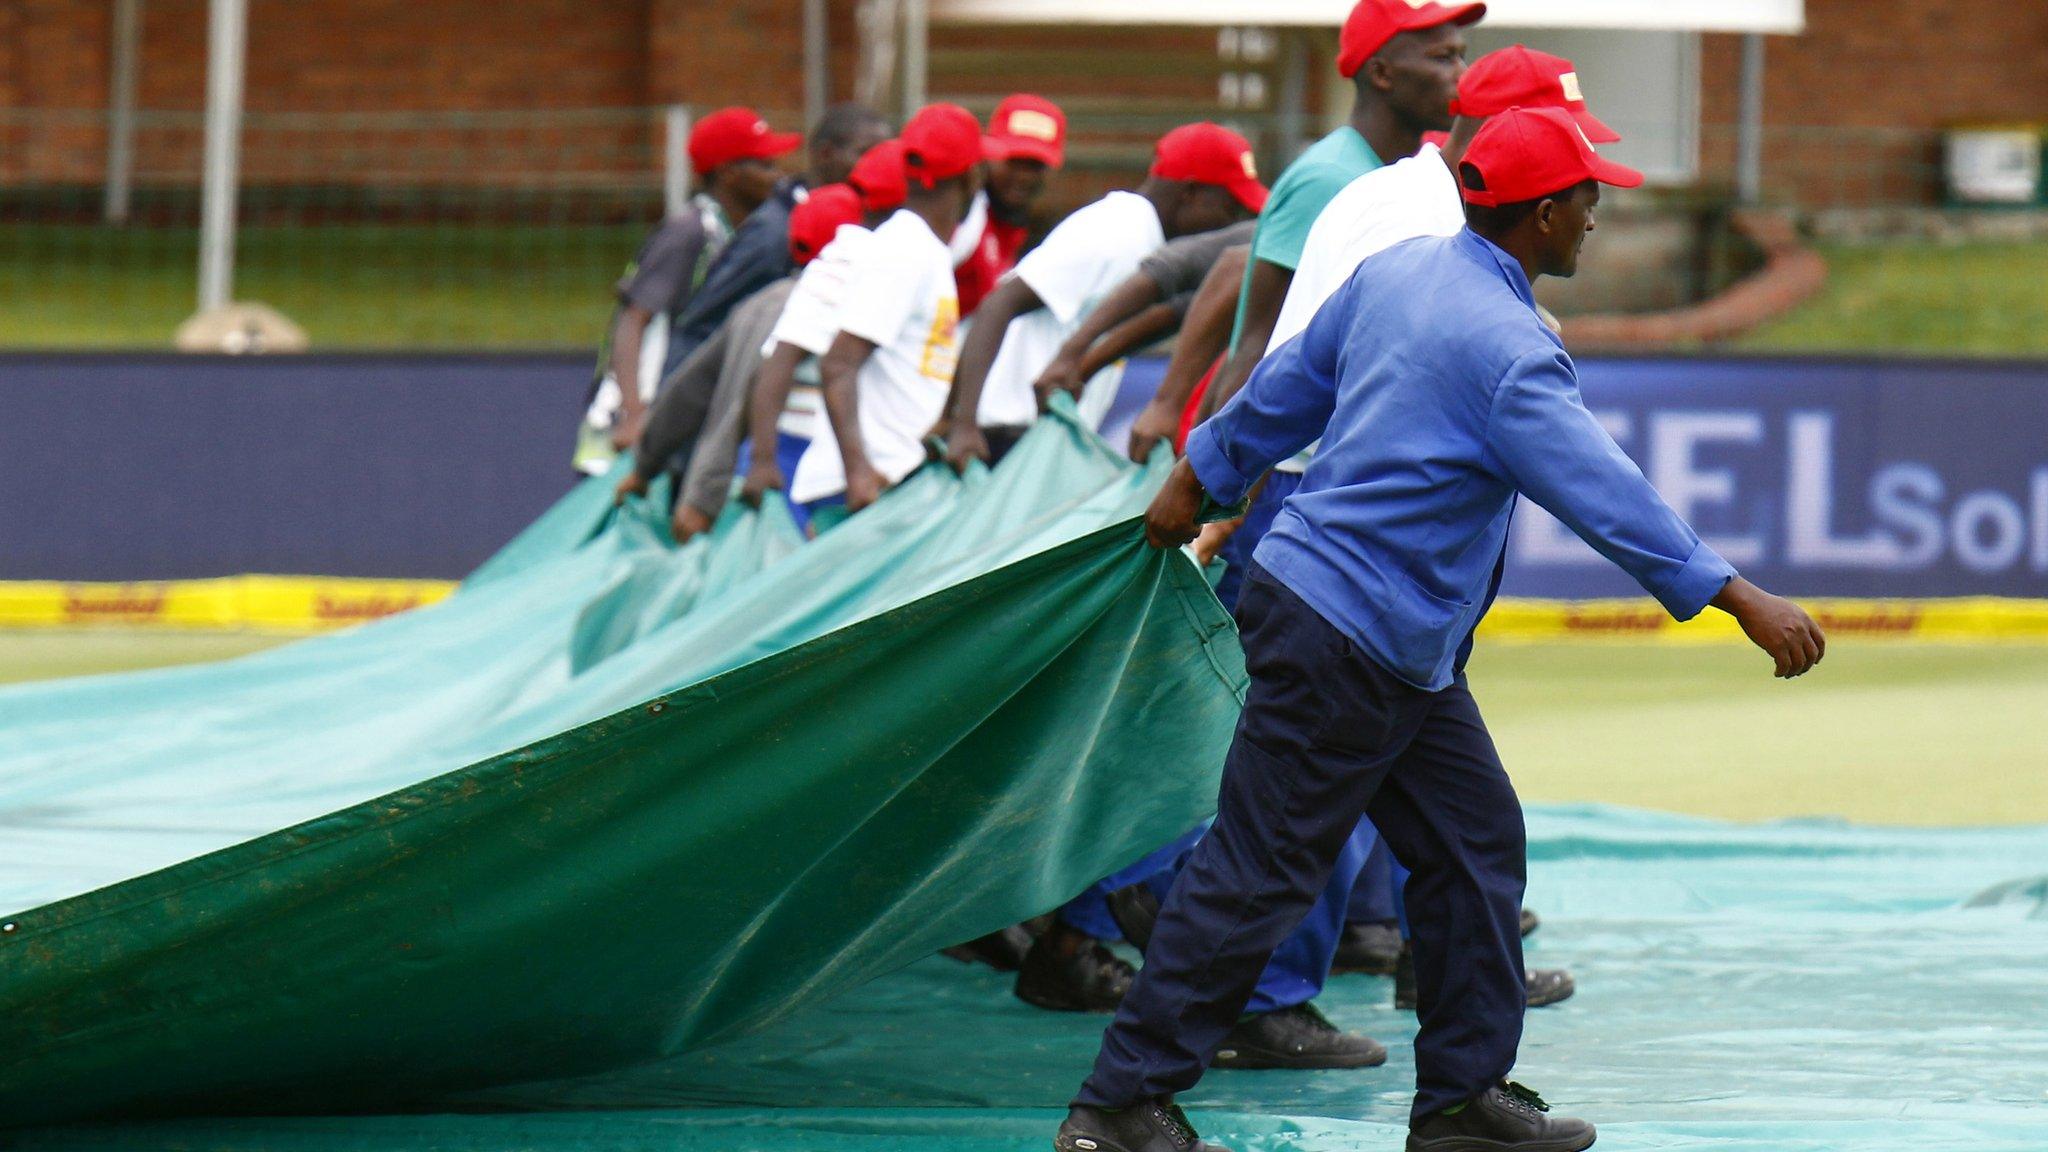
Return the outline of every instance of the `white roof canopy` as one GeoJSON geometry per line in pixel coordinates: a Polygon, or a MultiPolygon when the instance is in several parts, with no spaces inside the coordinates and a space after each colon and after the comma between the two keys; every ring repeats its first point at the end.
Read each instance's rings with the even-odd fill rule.
{"type": "MultiPolygon", "coordinates": [[[[1170,25],[1339,26],[1352,6],[1351,0],[930,0],[932,20],[949,23],[1170,25]]],[[[1804,30],[1804,0],[1490,0],[1486,24],[1497,28],[1593,28],[1684,31],[1798,33],[1804,30]]]]}

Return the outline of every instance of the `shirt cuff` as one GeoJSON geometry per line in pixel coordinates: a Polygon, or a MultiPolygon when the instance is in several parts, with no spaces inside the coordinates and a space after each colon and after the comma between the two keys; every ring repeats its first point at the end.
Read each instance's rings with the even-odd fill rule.
{"type": "Polygon", "coordinates": [[[1255,479],[1243,475],[1230,463],[1216,439],[1216,421],[1212,419],[1198,426],[1190,435],[1186,443],[1186,456],[1199,481],[1212,499],[1220,505],[1234,505],[1241,502],[1255,479]]]}
{"type": "Polygon", "coordinates": [[[1678,621],[1687,621],[1698,615],[1736,574],[1736,570],[1706,543],[1700,542],[1675,575],[1654,593],[1662,606],[1678,621]]]}

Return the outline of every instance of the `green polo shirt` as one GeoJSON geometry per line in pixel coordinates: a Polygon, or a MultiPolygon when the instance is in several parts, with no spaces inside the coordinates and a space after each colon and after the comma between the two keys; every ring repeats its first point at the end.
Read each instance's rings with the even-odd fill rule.
{"type": "Polygon", "coordinates": [[[1335,196],[1354,179],[1383,165],[1383,161],[1355,128],[1345,124],[1318,141],[1289,166],[1274,185],[1258,222],[1241,290],[1231,338],[1231,351],[1235,351],[1245,323],[1254,261],[1263,261],[1292,271],[1298,267],[1308,235],[1317,217],[1335,196]]]}

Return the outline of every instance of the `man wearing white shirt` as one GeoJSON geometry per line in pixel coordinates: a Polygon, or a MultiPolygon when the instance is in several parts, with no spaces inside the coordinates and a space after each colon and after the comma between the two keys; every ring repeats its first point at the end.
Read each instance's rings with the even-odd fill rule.
{"type": "MultiPolygon", "coordinates": [[[[839,312],[851,276],[853,255],[877,227],[902,207],[909,193],[901,140],[891,139],[874,146],[857,161],[842,189],[857,197],[860,219],[839,225],[804,271],[762,350],[765,359],[748,416],[749,459],[741,499],[756,507],[767,490],[785,490],[810,442],[825,432],[824,409],[816,361],[828,351],[839,330],[839,312]],[[776,445],[772,453],[753,452],[751,445],[776,445]]],[[[792,505],[800,526],[809,527],[802,505],[792,505]]]]}
{"type": "Polygon", "coordinates": [[[1472,138],[1488,117],[1515,107],[1556,107],[1566,110],[1593,144],[1618,142],[1620,136],[1589,112],[1573,62],[1519,45],[1488,54],[1467,67],[1450,108],[1456,119],[1442,147],[1426,142],[1416,155],[1352,180],[1323,210],[1314,222],[1265,353],[1269,354],[1305,329],[1315,312],[1337,291],[1367,257],[1403,241],[1424,236],[1451,236],[1464,226],[1462,203],[1452,172],[1472,138]]]}
{"type": "Polygon", "coordinates": [[[949,244],[975,192],[984,151],[980,123],[958,105],[940,104],[922,109],[903,130],[902,139],[909,188],[906,204],[872,232],[851,257],[837,335],[819,365],[831,435],[814,438],[791,478],[791,500],[807,506],[815,530],[823,531],[874,502],[884,489],[912,473],[925,459],[922,438],[942,414],[959,350],[959,312],[949,244]]]}
{"type": "MultiPolygon", "coordinates": [[[[1039,413],[1033,383],[1092,308],[1169,238],[1216,229],[1258,213],[1267,191],[1258,180],[1250,146],[1242,136],[1218,125],[1204,123],[1183,126],[1160,139],[1148,179],[1134,192],[1114,192],[1065,219],[979,307],[965,345],[949,408],[949,460],[959,469],[970,459],[991,459],[991,443],[1005,449],[1039,413]]],[[[1099,422],[1115,392],[1115,373],[1105,371],[1082,392],[1081,411],[1091,424],[1099,422]]]]}

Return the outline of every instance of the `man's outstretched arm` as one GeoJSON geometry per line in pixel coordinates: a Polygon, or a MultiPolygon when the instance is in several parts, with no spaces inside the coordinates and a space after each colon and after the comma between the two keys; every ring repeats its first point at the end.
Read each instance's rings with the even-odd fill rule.
{"type": "Polygon", "coordinates": [[[970,459],[988,460],[990,455],[977,420],[979,405],[986,381],[1012,320],[1044,306],[1036,292],[1021,278],[1013,275],[989,294],[975,310],[972,324],[962,345],[948,404],[950,416],[945,435],[949,462],[956,470],[963,470],[970,459]]]}
{"type": "Polygon", "coordinates": [[[1189,304],[1179,337],[1159,389],[1134,421],[1128,452],[1133,461],[1144,464],[1159,441],[1172,439],[1179,430],[1182,414],[1193,391],[1227,347],[1250,246],[1244,245],[1228,249],[1207,275],[1189,304]]]}
{"type": "Polygon", "coordinates": [[[1238,397],[1189,435],[1186,457],[1178,463],[1147,513],[1147,539],[1156,547],[1181,546],[1197,536],[1196,518],[1205,493],[1218,504],[1233,505],[1243,501],[1265,473],[1321,436],[1335,407],[1338,357],[1345,337],[1352,296],[1348,289],[1331,300],[1301,335],[1266,357],[1238,397]]]}
{"type": "Polygon", "coordinates": [[[857,377],[861,368],[875,352],[876,344],[842,330],[820,361],[819,368],[827,416],[841,453],[846,484],[845,496],[848,513],[857,512],[875,502],[886,483],[868,459],[858,417],[857,377]]]}
{"type": "Polygon", "coordinates": [[[1093,350],[1099,341],[1159,304],[1162,298],[1160,286],[1141,270],[1125,279],[1087,315],[1035,381],[1034,388],[1042,407],[1054,392],[1063,390],[1078,396],[1086,382],[1094,373],[1086,369],[1093,350]]]}
{"type": "Polygon", "coordinates": [[[1244,301],[1243,319],[1233,351],[1217,374],[1203,403],[1202,419],[1219,411],[1246,383],[1264,355],[1294,276],[1294,271],[1262,259],[1253,259],[1244,301]]]}
{"type": "Polygon", "coordinates": [[[1570,364],[1561,349],[1528,353],[1511,366],[1496,391],[1489,414],[1487,448],[1502,473],[1524,493],[1643,585],[1677,620],[1688,620],[1710,604],[1734,615],[1752,641],[1773,657],[1780,677],[1798,676],[1811,669],[1824,655],[1825,639],[1820,629],[1798,605],[1762,591],[1744,579],[1676,514],[1584,406],[1570,364]]]}

